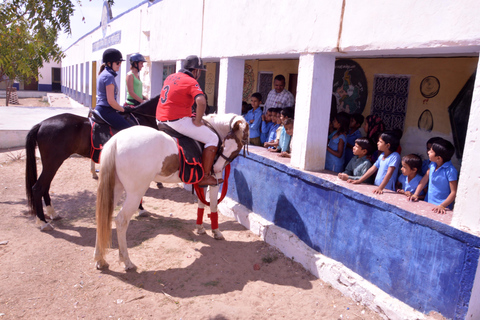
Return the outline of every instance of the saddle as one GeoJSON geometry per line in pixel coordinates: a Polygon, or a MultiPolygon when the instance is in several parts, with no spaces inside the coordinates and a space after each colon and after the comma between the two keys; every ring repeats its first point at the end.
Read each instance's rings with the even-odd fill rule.
{"type": "MultiPolygon", "coordinates": [[[[100,114],[94,110],[91,110],[88,117],[90,121],[91,125],[91,149],[90,156],[91,160],[98,164],[100,160],[100,155],[104,145],[112,136],[118,132],[118,130],[113,128],[106,120],[102,118],[100,114]]],[[[140,124],[133,114],[129,113],[120,113],[128,122],[134,125],[140,124]]]]}
{"type": "MultiPolygon", "coordinates": [[[[187,184],[195,184],[202,180],[204,173],[202,162],[202,155],[204,144],[189,137],[185,136],[167,125],[159,122],[158,126],[159,130],[169,135],[176,140],[179,154],[179,176],[182,181],[187,184]]],[[[221,140],[219,136],[219,146],[215,160],[216,161],[218,157],[218,151],[220,151],[221,140]]],[[[218,135],[218,134],[214,129],[213,131],[218,135]]]]}

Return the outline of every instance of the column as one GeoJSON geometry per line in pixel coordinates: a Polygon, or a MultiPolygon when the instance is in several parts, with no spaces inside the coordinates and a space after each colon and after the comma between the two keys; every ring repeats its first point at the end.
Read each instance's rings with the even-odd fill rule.
{"type": "Polygon", "coordinates": [[[151,81],[149,97],[152,98],[160,94],[161,91],[163,87],[163,74],[164,64],[161,62],[152,62],[151,64],[150,77],[150,81],[151,81]]]}
{"type": "Polygon", "coordinates": [[[176,72],[178,72],[181,68],[182,70],[183,64],[183,60],[177,60],[176,63],[176,72]]]}
{"type": "MultiPolygon", "coordinates": [[[[464,149],[462,160],[462,166],[459,175],[459,181],[452,222],[452,226],[460,229],[465,228],[476,234],[480,234],[480,212],[478,204],[476,200],[480,199],[480,167],[478,163],[478,157],[480,153],[480,78],[477,72],[474,88],[464,149]]],[[[479,261],[477,261],[477,269],[466,319],[476,319],[480,317],[480,287],[480,268],[479,261]]],[[[480,59],[476,69],[480,71],[480,59]]]]}
{"type": "Polygon", "coordinates": [[[328,142],[328,129],[332,95],[332,91],[335,63],[335,56],[326,54],[304,54],[300,56],[299,65],[294,127],[291,164],[296,167],[303,170],[317,171],[324,169],[326,149],[328,142]]]}
{"type": "Polygon", "coordinates": [[[218,99],[218,114],[232,113],[241,114],[241,109],[243,90],[244,66],[245,64],[243,59],[233,58],[222,58],[220,61],[218,99]]]}

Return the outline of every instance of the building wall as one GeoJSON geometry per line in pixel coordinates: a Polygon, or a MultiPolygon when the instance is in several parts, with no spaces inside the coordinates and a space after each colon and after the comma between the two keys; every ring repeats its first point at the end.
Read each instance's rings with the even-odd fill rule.
{"type": "Polygon", "coordinates": [[[251,152],[246,158],[238,157],[232,164],[228,193],[231,198],[267,220],[294,233],[306,244],[316,251],[341,263],[389,294],[422,312],[438,311],[447,318],[464,319],[469,305],[473,281],[480,253],[480,238],[458,230],[445,224],[412,213],[368,195],[363,194],[330,181],[276,162],[251,152]]]}
{"type": "MultiPolygon", "coordinates": [[[[250,90],[256,91],[258,71],[267,71],[285,74],[298,73],[304,86],[297,93],[304,105],[300,105],[306,130],[295,131],[294,138],[321,146],[327,139],[327,128],[322,128],[315,122],[325,123],[331,95],[325,87],[333,73],[335,59],[354,59],[364,68],[371,93],[374,74],[410,74],[411,79],[406,121],[407,129],[402,140],[403,153],[415,152],[425,154],[424,142],[432,135],[452,137],[446,110],[475,68],[480,50],[480,34],[477,24],[480,1],[462,0],[451,2],[405,0],[397,3],[378,0],[339,1],[317,0],[282,1],[164,0],[144,3],[108,22],[105,37],[100,27],[87,34],[66,51],[66,57],[63,61],[64,91],[74,97],[82,93],[90,96],[96,92],[78,85],[80,75],[79,68],[87,62],[100,68],[103,49],[93,50],[93,44],[121,31],[121,39],[108,47],[119,49],[125,56],[137,52],[149,57],[144,81],[151,81],[151,89],[161,87],[161,77],[154,73],[169,65],[179,66],[182,59],[191,54],[197,54],[207,62],[206,91],[219,97],[219,110],[240,109],[242,95],[237,90],[244,74],[241,64],[244,59],[254,75],[250,90]],[[440,94],[425,102],[419,91],[419,82],[427,75],[435,75],[441,82],[440,94]],[[433,111],[435,126],[431,133],[419,133],[415,128],[420,113],[427,107],[433,111]],[[225,82],[218,86],[220,73],[225,82]]],[[[371,198],[296,170],[252,156],[237,163],[229,193],[232,198],[277,224],[293,231],[312,248],[343,263],[385,291],[423,312],[436,310],[448,317],[464,319],[471,304],[470,296],[480,296],[480,279],[474,280],[479,258],[478,236],[395,207],[386,201],[371,198]],[[269,194],[261,198],[255,195],[266,190],[269,194]]],[[[119,73],[120,103],[125,101],[125,77],[130,65],[124,62],[119,73]]],[[[459,198],[470,218],[477,212],[475,204],[459,194],[459,198]]],[[[323,149],[313,154],[306,148],[297,148],[292,155],[301,150],[300,159],[310,159],[324,155],[323,149]]],[[[471,189],[468,198],[473,199],[480,197],[480,189],[471,189]]],[[[467,150],[476,150],[479,142],[473,138],[467,150]]],[[[469,132],[478,132],[478,124],[470,122],[469,132]]],[[[370,93],[364,115],[370,112],[371,98],[370,93]]],[[[470,308],[470,316],[477,316],[477,309],[470,308]]],[[[479,109],[477,100],[471,110],[479,109]]],[[[478,222],[471,230],[480,230],[478,222]]],[[[91,75],[91,89],[96,76],[91,75]]],[[[480,92],[478,81],[474,92],[480,92]]]]}

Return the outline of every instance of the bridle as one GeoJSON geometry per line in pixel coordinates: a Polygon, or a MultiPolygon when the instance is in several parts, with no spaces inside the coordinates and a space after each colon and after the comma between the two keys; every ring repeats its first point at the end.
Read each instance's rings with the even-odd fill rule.
{"type": "MultiPolygon", "coordinates": [[[[216,133],[219,139],[217,158],[215,161],[215,163],[219,156],[227,162],[224,164],[224,168],[230,163],[239,155],[243,147],[244,151],[243,155],[245,158],[245,147],[248,146],[248,133],[244,129],[243,135],[241,141],[237,136],[232,127],[233,120],[237,117],[233,117],[230,121],[229,126],[230,130],[223,140],[223,142],[219,134],[216,130],[208,121],[204,120],[204,124],[216,133]],[[231,153],[229,157],[225,156],[223,152],[224,150],[225,141],[230,139],[234,139],[238,146],[240,146],[237,150],[231,153]]],[[[248,154],[248,149],[247,152],[248,154]]]]}

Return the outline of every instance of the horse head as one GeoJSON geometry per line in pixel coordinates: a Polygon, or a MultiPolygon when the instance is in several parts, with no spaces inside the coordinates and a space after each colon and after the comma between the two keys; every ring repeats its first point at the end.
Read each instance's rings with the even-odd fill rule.
{"type": "Polygon", "coordinates": [[[248,142],[249,132],[249,126],[243,117],[235,114],[226,114],[222,115],[209,115],[203,119],[210,122],[222,139],[222,143],[220,155],[213,168],[216,173],[220,172],[224,169],[226,165],[233,161],[237,157],[244,146],[246,146],[248,142]]]}

